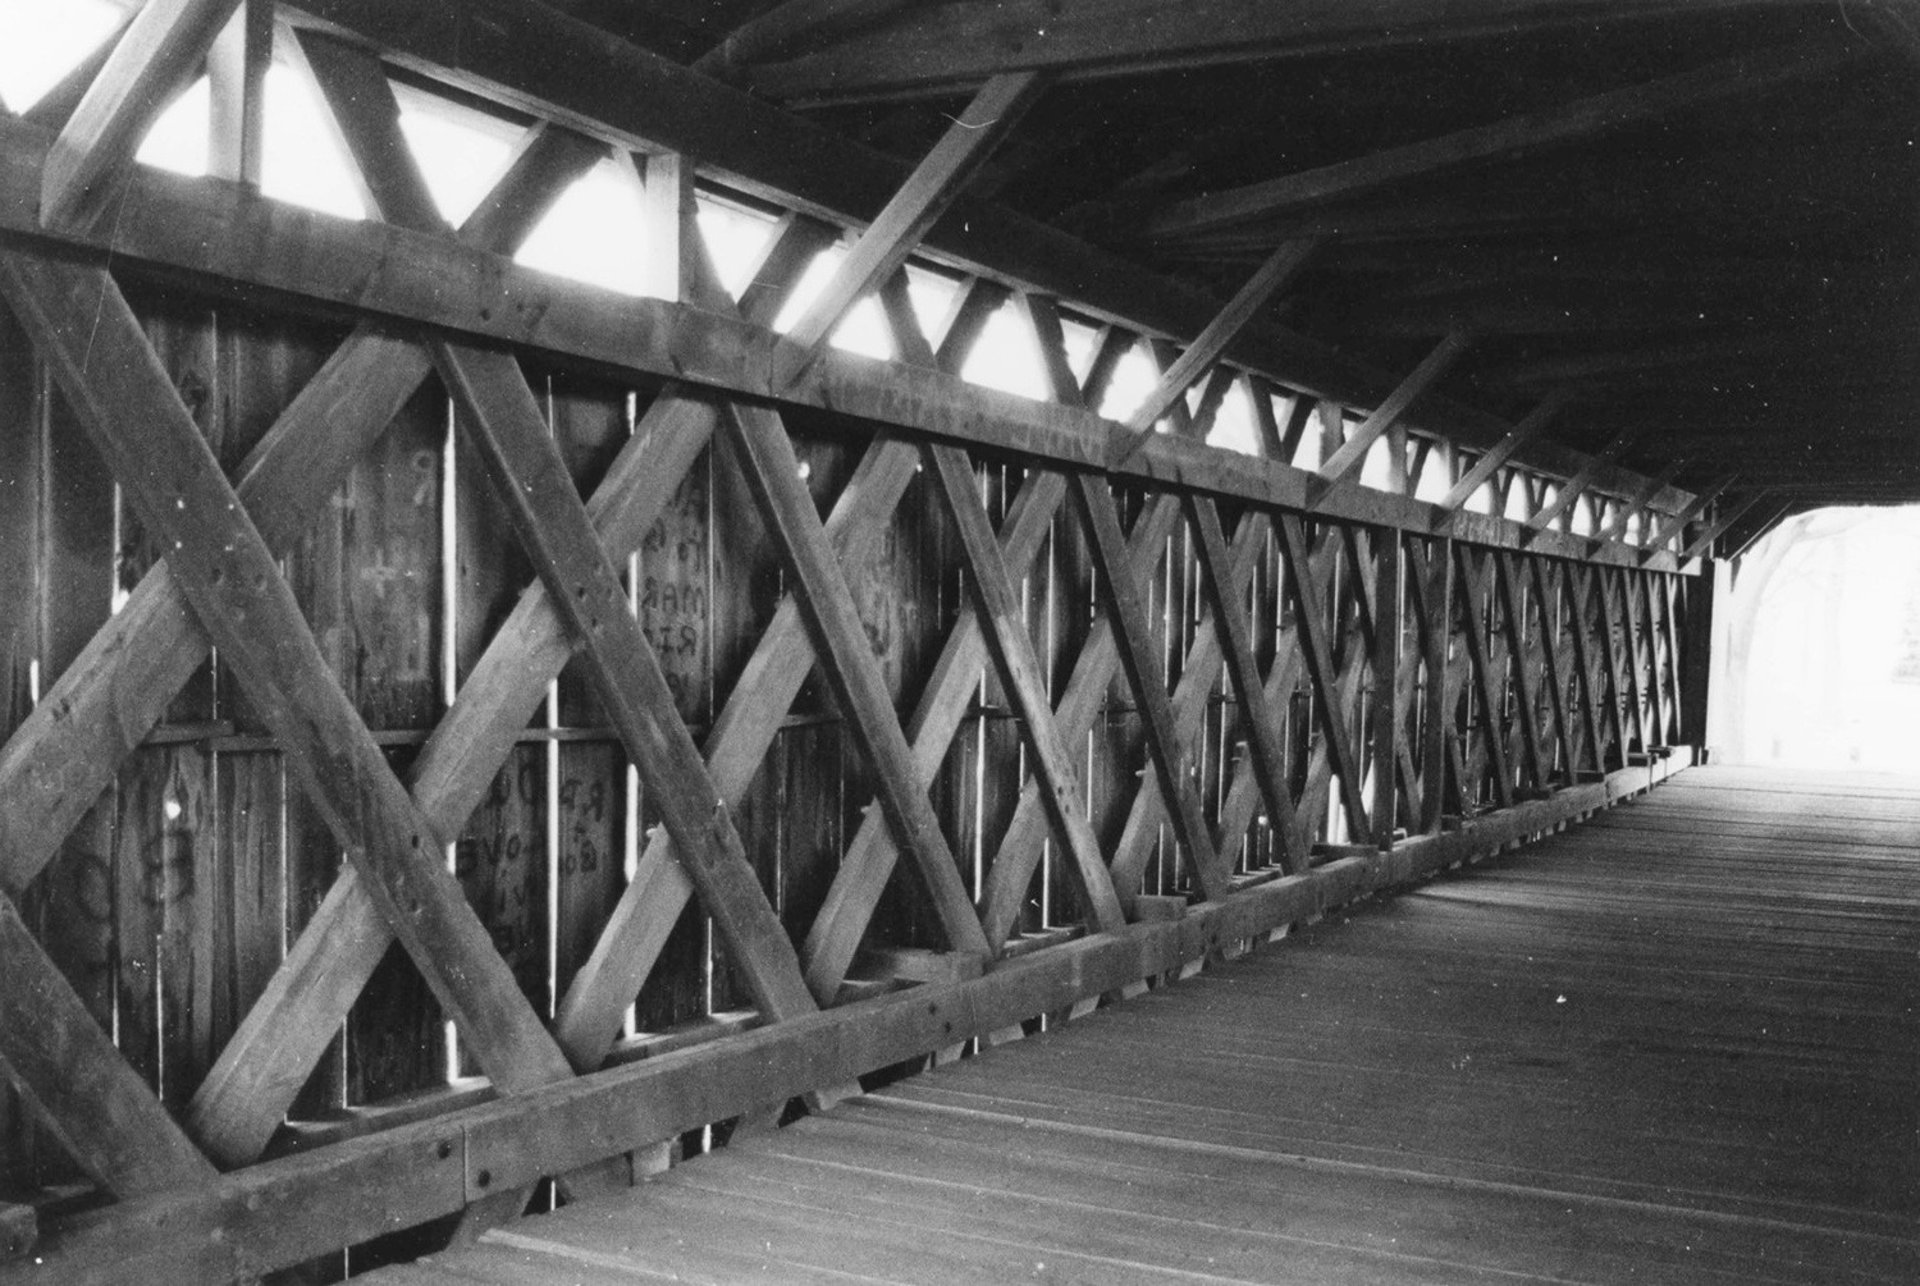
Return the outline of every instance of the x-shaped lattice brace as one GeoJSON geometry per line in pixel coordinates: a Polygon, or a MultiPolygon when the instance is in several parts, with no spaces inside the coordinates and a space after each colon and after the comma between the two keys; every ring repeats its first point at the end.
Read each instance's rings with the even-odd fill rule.
{"type": "MultiPolygon", "coordinates": [[[[207,654],[212,629],[203,629],[171,561],[157,562],[0,753],[0,786],[19,806],[0,817],[0,882],[13,897],[26,888],[207,654]]],[[[336,352],[238,470],[238,489],[212,513],[257,515],[256,537],[274,548],[289,546],[354,459],[380,434],[428,372],[425,353],[365,325],[336,352]]],[[[7,1055],[24,1088],[37,1052],[50,1058],[39,1089],[27,1088],[67,1147],[104,1186],[120,1195],[163,1187],[206,1167],[134,1078],[81,1007],[73,1007],[21,941],[11,976],[31,979],[50,1038],[31,1051],[22,1040],[7,1055]],[[101,1083],[61,1080],[63,1066],[93,1066],[101,1083]],[[92,1050],[85,1059],[52,1058],[72,1040],[92,1050]],[[58,996],[63,1010],[57,1023],[46,1008],[58,996]],[[170,1158],[159,1173],[145,1158],[170,1158]]],[[[91,433],[109,442],[103,454],[115,460],[126,414],[178,429],[183,410],[146,342],[105,271],[13,255],[7,293],[91,433]]],[[[462,229],[475,244],[510,248],[531,227],[556,191],[594,159],[599,149],[561,130],[534,130],[493,193],[462,229]]],[[[238,1087],[233,1112],[217,1112],[219,1130],[243,1137],[236,1149],[199,1130],[210,1154],[232,1164],[256,1154],[326,1041],[324,1034],[295,1072],[238,1087]]],[[[389,797],[380,806],[421,824],[420,837],[454,834],[478,792],[461,804],[442,797],[403,807],[389,797]]],[[[373,967],[344,979],[316,959],[309,969],[279,979],[307,996],[345,992],[341,1013],[373,967]]],[[[333,912],[357,905],[347,923],[379,926],[364,884],[350,875],[328,903],[333,912]]],[[[369,934],[329,940],[349,962],[369,934]]],[[[195,520],[175,497],[161,507],[168,522],[195,520]]],[[[376,926],[369,955],[376,961],[390,935],[376,926]]],[[[320,697],[337,721],[337,691],[320,697]]]]}
{"type": "MultiPolygon", "coordinates": [[[[364,327],[334,356],[245,466],[239,494],[180,436],[193,426],[106,272],[13,257],[7,292],[107,457],[143,484],[127,488],[152,528],[172,543],[175,559],[214,558],[203,582],[186,585],[162,562],[8,746],[6,777],[53,806],[6,838],[8,891],[20,891],[208,650],[193,614],[223,649],[354,861],[195,1100],[190,1118],[208,1149],[231,1164],[253,1157],[396,931],[504,1092],[571,1074],[508,977],[436,856],[441,838],[458,830],[512,738],[461,736],[472,725],[517,728],[571,646],[553,626],[563,615],[585,647],[642,775],[692,788],[662,792],[683,805],[667,822],[687,851],[716,860],[695,875],[764,1012],[775,1018],[813,1008],[785,939],[752,878],[683,726],[635,707],[670,708],[656,663],[635,629],[608,645],[595,626],[622,633],[618,586],[583,514],[563,509],[559,536],[541,520],[524,524],[551,583],[566,560],[584,567],[555,611],[536,586],[433,739],[416,768],[416,800],[407,798],[329,675],[243,504],[251,501],[281,544],[295,535],[309,510],[426,375],[422,352],[364,327]],[[138,471],[155,449],[178,464],[179,475],[138,471]],[[141,414],[168,430],[141,442],[128,426],[141,414]],[[558,655],[547,676],[525,679],[543,648],[558,655]],[[90,358],[109,366],[113,379],[89,374],[90,358]]],[[[23,986],[8,999],[35,998],[42,1021],[11,1024],[10,1071],[85,1166],[120,1196],[154,1190],[211,1171],[117,1056],[25,931],[8,900],[1,928],[23,986]],[[98,1083],[62,1083],[74,1065],[99,1067],[98,1083]]],[[[601,518],[632,548],[703,443],[697,428],[676,435],[671,421],[711,420],[711,409],[668,392],[596,496],[601,518]],[[654,466],[679,449],[679,468],[654,466]]],[[[596,150],[557,131],[541,131],[464,233],[482,244],[511,245],[596,150]]],[[[348,85],[342,123],[350,141],[364,142],[394,114],[384,79],[364,56],[322,46],[329,89],[348,85]]],[[[527,397],[524,382],[495,357],[442,347],[435,356],[458,388],[488,387],[474,409],[527,397]]],[[[481,434],[512,495],[519,472],[551,485],[546,442],[527,433],[538,414],[507,421],[521,438],[481,434]]],[[[416,176],[385,169],[370,175],[375,195],[418,214],[429,208],[416,176]]]]}

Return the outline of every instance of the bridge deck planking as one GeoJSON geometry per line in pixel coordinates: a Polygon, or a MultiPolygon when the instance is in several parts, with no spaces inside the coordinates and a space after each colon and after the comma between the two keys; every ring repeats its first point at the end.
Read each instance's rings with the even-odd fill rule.
{"type": "Polygon", "coordinates": [[[491,1233],[480,1246],[377,1276],[393,1283],[713,1281],[1481,1282],[1901,1282],[1920,1279],[1920,1119],[1911,1088],[1920,1057],[1920,782],[1709,767],[1527,850],[1329,918],[1256,955],[907,1082],[674,1170],[616,1198],[595,1200],[491,1233]]]}

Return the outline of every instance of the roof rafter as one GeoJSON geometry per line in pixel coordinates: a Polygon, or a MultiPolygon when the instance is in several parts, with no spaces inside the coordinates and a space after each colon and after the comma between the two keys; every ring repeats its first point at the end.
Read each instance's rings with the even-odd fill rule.
{"type": "Polygon", "coordinates": [[[1793,45],[1715,61],[1694,70],[1578,99],[1555,109],[1523,115],[1255,184],[1177,201],[1148,216],[1143,225],[1149,236],[1171,239],[1298,211],[1412,179],[1442,174],[1595,135],[1729,97],[1746,97],[1831,70],[1853,56],[1851,50],[1829,43],[1793,45]]]}
{"type": "MultiPolygon", "coordinates": [[[[1186,0],[1175,6],[1156,0],[949,0],[911,6],[907,13],[812,52],[776,63],[779,47],[741,50],[734,57],[763,63],[747,70],[745,84],[772,98],[815,102],[872,100],[959,92],[1009,70],[1042,69],[1069,81],[1358,48],[1382,48],[1634,18],[1667,7],[1645,0],[1567,0],[1546,6],[1535,0],[1314,0],[1281,4],[1265,0],[1186,0]]],[[[1696,9],[1777,7],[1780,0],[1697,0],[1696,9]]],[[[792,0],[796,6],[823,0],[792,0]]]]}

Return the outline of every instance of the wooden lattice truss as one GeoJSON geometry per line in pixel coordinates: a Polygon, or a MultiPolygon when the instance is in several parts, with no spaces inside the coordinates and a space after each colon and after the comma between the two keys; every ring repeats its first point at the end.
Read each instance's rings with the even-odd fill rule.
{"type": "MultiPolygon", "coordinates": [[[[1100,996],[1233,936],[1228,918],[1181,938],[1166,899],[1140,893],[1164,826],[1199,905],[1308,909],[1390,876],[1397,840],[1444,836],[1464,815],[1561,793],[1557,812],[1519,813],[1493,844],[1605,803],[1630,765],[1679,740],[1677,573],[1713,532],[1667,553],[1701,511],[1669,515],[1656,542],[1633,547],[1556,530],[1579,480],[1523,524],[1466,512],[1466,502],[1552,414],[1522,423],[1432,506],[1355,486],[1359,462],[1466,343],[1454,336],[1354,429],[1332,408],[1332,450],[1312,475],[1285,466],[1313,411],[1276,424],[1263,397],[1269,460],[1233,460],[1195,443],[1237,373],[1219,360],[1241,324],[1308,259],[1311,243],[1288,244],[1184,352],[1169,344],[1159,386],[1126,427],[1092,415],[1133,333],[1113,325],[1084,378],[1070,369],[1058,300],[972,277],[937,348],[923,336],[906,293],[906,257],[1044,84],[1032,73],[997,76],[856,242],[829,286],[783,339],[769,326],[813,255],[841,231],[802,214],[785,219],[741,300],[720,290],[693,222],[694,165],[671,154],[644,158],[650,225],[679,302],[589,300],[501,259],[607,147],[552,122],[533,126],[498,185],[458,230],[444,225],[404,142],[390,84],[372,52],[311,31],[298,38],[384,225],[350,232],[359,260],[300,242],[306,223],[130,171],[129,156],[157,101],[203,61],[235,0],[157,0],[143,8],[65,120],[6,125],[8,185],[32,167],[42,225],[0,249],[0,291],[150,535],[166,550],[0,753],[0,1068],[113,1205],[45,1231],[45,1264],[17,1261],[25,1280],[173,1271],[197,1280],[251,1274],[383,1228],[467,1207],[470,1229],[517,1214],[538,1176],[570,1174],[679,1129],[808,1093],[829,1101],[854,1071],[1100,996]],[[214,649],[284,753],[287,772],[349,861],[177,1120],[122,1057],[14,907],[22,895],[214,649]],[[438,375],[537,575],[416,757],[397,774],[328,665],[278,561],[423,381],[438,375]],[[557,675],[578,657],[662,820],[551,1024],[530,1006],[443,859],[557,675]],[[257,258],[231,279],[288,283],[363,318],[232,476],[222,470],[99,251],[116,236],[191,271],[257,258]],[[702,743],[683,719],[619,574],[703,451],[727,443],[788,575],[787,591],[702,743]],[[268,1165],[255,1162],[392,942],[404,948],[490,1081],[494,1104],[268,1165]],[[874,796],[809,932],[793,941],[750,867],[732,813],[816,667],[872,774],[874,796]],[[997,969],[926,1004],[892,998],[830,1015],[895,866],[910,863],[949,952],[983,965],[1003,957],[1045,847],[1061,854],[1086,935],[1030,970],[997,969]],[[848,588],[917,473],[932,479],[963,554],[967,596],[911,711],[896,711],[848,588]],[[760,1016],[725,1062],[683,1060],[598,1078],[626,1010],[689,904],[709,915],[760,1016]],[[988,667],[1016,713],[1028,776],[976,902],[926,790],[975,699],[988,667]],[[579,496],[510,342],[672,375],[592,495],[579,496]],[[1020,585],[1062,513],[1079,523],[1103,602],[1063,688],[1052,695],[1023,618],[1020,585]],[[1118,844],[1102,850],[1077,757],[1116,681],[1140,713],[1145,759],[1118,844]],[[842,408],[885,423],[825,518],[808,492],[781,411],[787,404],[842,408]],[[1053,389],[1050,405],[985,393],[956,378],[988,318],[1012,297],[1035,329],[1053,389]],[[1191,542],[1200,622],[1169,683],[1148,606],[1173,539],[1191,542]],[[1195,781],[1194,747],[1224,673],[1245,745],[1209,818],[1195,781]],[[833,354],[827,340],[854,303],[879,298],[900,359],[882,366],[833,354]],[[983,496],[978,464],[1013,454],[1026,472],[998,525],[983,496]],[[1256,822],[1270,830],[1275,861],[1250,870],[1234,856],[1256,822]],[[224,210],[244,247],[180,248],[224,210]],[[1335,808],[1345,845],[1316,844],[1335,808]]],[[[1661,490],[1617,509],[1616,536],[1661,490]]]]}

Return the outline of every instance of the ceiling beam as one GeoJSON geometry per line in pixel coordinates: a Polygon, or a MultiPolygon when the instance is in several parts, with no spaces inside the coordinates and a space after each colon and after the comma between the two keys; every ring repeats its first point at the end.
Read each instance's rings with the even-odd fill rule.
{"type": "Polygon", "coordinates": [[[729,82],[738,82],[748,65],[805,52],[833,39],[860,31],[911,5],[915,0],[785,0],[733,30],[725,39],[689,65],[695,70],[729,82]]]}
{"type": "Polygon", "coordinates": [[[1722,59],[1694,70],[1582,98],[1554,109],[1531,113],[1278,178],[1171,203],[1144,219],[1144,230],[1151,238],[1172,239],[1291,213],[1415,179],[1440,175],[1591,137],[1726,98],[1749,96],[1834,69],[1854,55],[1848,48],[1815,41],[1722,59]]]}
{"type": "MultiPolygon", "coordinates": [[[[910,98],[962,92],[992,76],[1014,70],[1046,70],[1063,80],[1080,80],[1356,49],[1376,49],[1549,30],[1667,13],[1672,6],[1643,0],[1450,0],[1181,0],[949,0],[912,5],[907,13],[826,47],[776,63],[777,47],[735,56],[741,61],[764,60],[748,70],[745,84],[769,98],[814,103],[910,98]]],[[[1779,8],[1783,0],[1693,0],[1693,10],[1779,8]]]]}

